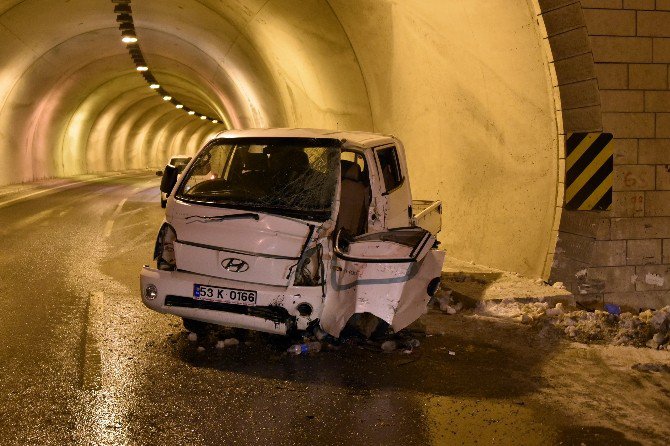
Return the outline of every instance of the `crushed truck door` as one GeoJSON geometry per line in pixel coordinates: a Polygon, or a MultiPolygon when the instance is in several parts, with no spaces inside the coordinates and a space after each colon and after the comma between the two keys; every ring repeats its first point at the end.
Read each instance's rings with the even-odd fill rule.
{"type": "Polygon", "coordinates": [[[323,329],[337,338],[351,316],[357,313],[370,313],[389,323],[395,331],[401,330],[425,313],[430,296],[437,288],[445,252],[432,249],[436,238],[423,228],[412,227],[395,229],[348,238],[345,230],[339,230],[335,237],[334,246],[335,255],[333,259],[329,287],[333,290],[325,301],[320,323],[323,329]]]}

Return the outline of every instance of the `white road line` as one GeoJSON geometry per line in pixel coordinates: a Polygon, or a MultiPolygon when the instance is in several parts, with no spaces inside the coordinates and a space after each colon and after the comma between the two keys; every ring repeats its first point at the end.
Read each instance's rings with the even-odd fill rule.
{"type": "Polygon", "coordinates": [[[120,201],[111,217],[110,218],[107,222],[105,228],[104,234],[104,238],[108,238],[111,235],[114,222],[114,220],[118,217],[121,212],[121,210],[128,199],[129,198],[124,198],[124,199],[120,201]]]}
{"type": "Polygon", "coordinates": [[[95,329],[101,325],[104,312],[104,292],[100,291],[92,291],[89,296],[87,312],[85,318],[85,326],[82,340],[83,344],[82,355],[80,365],[81,388],[88,390],[97,390],[101,388],[102,384],[102,361],[99,340],[95,329]]]}
{"type": "Polygon", "coordinates": [[[79,186],[83,184],[92,183],[103,181],[111,178],[115,178],[123,174],[115,175],[104,177],[87,180],[76,180],[76,182],[61,185],[44,189],[25,195],[4,202],[0,202],[0,208],[2,208],[38,195],[46,194],[62,188],[71,188],[79,186]]]}

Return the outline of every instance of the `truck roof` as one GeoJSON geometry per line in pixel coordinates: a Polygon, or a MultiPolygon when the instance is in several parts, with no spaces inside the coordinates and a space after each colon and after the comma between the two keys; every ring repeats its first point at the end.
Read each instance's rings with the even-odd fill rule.
{"type": "Polygon", "coordinates": [[[270,138],[274,137],[287,138],[337,139],[346,141],[360,147],[365,148],[373,147],[395,141],[392,136],[368,132],[356,131],[338,131],[322,129],[298,128],[272,128],[270,129],[256,129],[230,130],[222,132],[216,135],[217,138],[270,138]]]}

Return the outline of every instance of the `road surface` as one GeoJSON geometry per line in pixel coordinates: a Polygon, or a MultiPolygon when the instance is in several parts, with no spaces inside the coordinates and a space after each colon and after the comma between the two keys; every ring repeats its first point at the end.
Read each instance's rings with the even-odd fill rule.
{"type": "Polygon", "coordinates": [[[100,177],[46,182],[36,187],[6,189],[0,196],[0,319],[0,441],[3,445],[122,444],[258,444],[289,445],[596,444],[665,444],[669,434],[670,376],[630,370],[631,362],[668,360],[657,352],[620,348],[577,346],[517,324],[467,315],[448,316],[431,312],[425,319],[429,336],[419,338],[422,346],[409,355],[398,351],[386,355],[373,347],[350,346],[305,357],[288,357],[283,340],[251,333],[214,332],[191,343],[179,319],[151,312],[140,303],[138,276],[141,265],[150,263],[155,237],[165,211],[159,207],[158,178],[148,172],[131,172],[100,177]],[[237,348],[214,349],[217,339],[236,335],[242,342],[237,348]]]}

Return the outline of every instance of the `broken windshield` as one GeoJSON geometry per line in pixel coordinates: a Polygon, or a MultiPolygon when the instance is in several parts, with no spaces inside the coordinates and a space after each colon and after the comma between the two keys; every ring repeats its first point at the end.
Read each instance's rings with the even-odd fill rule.
{"type": "Polygon", "coordinates": [[[339,141],[326,139],[274,138],[248,139],[218,139],[208,145],[196,158],[181,184],[176,197],[187,201],[219,206],[258,210],[301,218],[324,220],[329,218],[337,181],[340,154],[339,141]]]}

